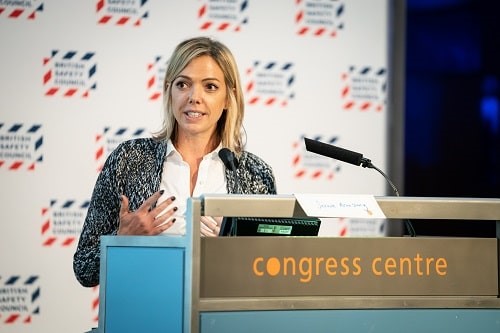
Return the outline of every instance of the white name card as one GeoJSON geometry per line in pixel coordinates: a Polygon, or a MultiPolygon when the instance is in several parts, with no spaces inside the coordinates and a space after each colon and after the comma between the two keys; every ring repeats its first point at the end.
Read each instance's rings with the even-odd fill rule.
{"type": "Polygon", "coordinates": [[[323,217],[334,217],[357,218],[371,218],[375,219],[382,218],[386,218],[373,195],[349,195],[327,194],[294,194],[295,197],[304,211],[308,216],[323,217]]]}

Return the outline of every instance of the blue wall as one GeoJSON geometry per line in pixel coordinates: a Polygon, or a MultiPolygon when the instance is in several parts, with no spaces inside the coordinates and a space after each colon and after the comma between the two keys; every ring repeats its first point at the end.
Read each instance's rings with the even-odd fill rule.
{"type": "MultiPolygon", "coordinates": [[[[497,18],[500,11],[500,2],[489,0],[407,0],[407,25],[405,123],[405,196],[496,197],[500,197],[500,127],[499,123],[500,37],[500,22],[497,18]]],[[[467,222],[441,221],[437,223],[420,223],[414,223],[418,234],[468,236],[494,236],[494,223],[486,222],[477,223],[472,227],[467,222]]]]}

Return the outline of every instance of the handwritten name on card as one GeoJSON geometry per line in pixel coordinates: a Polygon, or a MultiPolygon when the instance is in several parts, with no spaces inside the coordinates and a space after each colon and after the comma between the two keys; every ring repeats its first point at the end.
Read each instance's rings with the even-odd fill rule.
{"type": "Polygon", "coordinates": [[[383,213],[374,196],[368,195],[317,194],[295,194],[295,197],[302,208],[308,216],[323,217],[335,217],[358,218],[385,218],[385,214],[383,213]]]}

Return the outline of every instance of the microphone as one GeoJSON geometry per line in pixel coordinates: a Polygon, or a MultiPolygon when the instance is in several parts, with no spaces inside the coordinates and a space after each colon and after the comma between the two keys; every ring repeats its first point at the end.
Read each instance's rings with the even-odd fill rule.
{"type": "Polygon", "coordinates": [[[237,172],[236,171],[237,168],[239,163],[234,153],[230,149],[226,148],[221,148],[221,149],[218,154],[227,169],[231,170],[233,172],[235,180],[235,194],[240,194],[242,189],[237,172]]]}
{"type": "Polygon", "coordinates": [[[362,154],[342,148],[327,144],[314,140],[308,138],[304,138],[305,144],[308,151],[316,153],[323,156],[329,157],[358,166],[371,167],[371,162],[368,158],[364,158],[362,154]]]}
{"type": "Polygon", "coordinates": [[[400,196],[399,192],[396,187],[388,177],[388,176],[379,169],[373,165],[370,159],[363,157],[363,154],[338,147],[307,138],[304,138],[306,150],[323,156],[329,157],[358,166],[375,169],[382,174],[391,186],[397,196],[400,196]]]}
{"type": "MultiPolygon", "coordinates": [[[[396,187],[386,174],[372,163],[370,159],[363,157],[363,154],[338,147],[307,138],[304,138],[306,150],[323,156],[329,157],[358,166],[375,169],[383,176],[392,188],[398,198],[400,194],[396,187]]],[[[404,220],[409,233],[412,237],[416,236],[415,231],[409,220],[404,220]]]]}
{"type": "Polygon", "coordinates": [[[227,148],[222,148],[219,152],[218,154],[225,166],[225,167],[234,172],[236,172],[236,169],[238,165],[238,162],[233,152],[227,148]]]}

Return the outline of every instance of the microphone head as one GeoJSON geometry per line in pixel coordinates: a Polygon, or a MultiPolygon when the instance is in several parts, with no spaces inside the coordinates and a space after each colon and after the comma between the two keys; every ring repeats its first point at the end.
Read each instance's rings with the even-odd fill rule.
{"type": "Polygon", "coordinates": [[[359,166],[363,161],[363,155],[359,153],[338,147],[307,138],[304,138],[306,150],[324,156],[329,157],[345,162],[359,166]]]}
{"type": "Polygon", "coordinates": [[[221,148],[218,154],[221,159],[223,162],[226,168],[230,169],[231,171],[235,171],[236,169],[237,162],[234,154],[230,149],[226,148],[221,148]]]}

